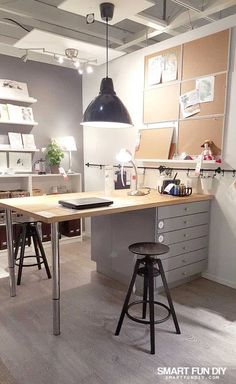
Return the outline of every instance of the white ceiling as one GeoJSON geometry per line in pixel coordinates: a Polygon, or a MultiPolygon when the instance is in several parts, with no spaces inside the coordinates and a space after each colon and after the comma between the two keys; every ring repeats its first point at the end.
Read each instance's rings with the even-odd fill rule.
{"type": "MultiPolygon", "coordinates": [[[[115,10],[113,18],[110,22],[111,25],[117,24],[123,20],[128,18],[153,6],[153,2],[145,0],[135,0],[131,1],[123,0],[112,0],[111,2],[115,5],[115,10]]],[[[86,17],[87,14],[94,13],[95,20],[101,21],[99,5],[104,1],[98,0],[65,0],[57,7],[69,12],[77,14],[86,17]]]]}
{"type": "MultiPolygon", "coordinates": [[[[63,52],[64,47],[79,48],[81,57],[83,53],[87,59],[91,56],[98,59],[98,63],[103,63],[105,55],[104,49],[105,43],[105,27],[99,15],[100,0],[0,0],[0,53],[21,57],[24,53],[23,49],[39,47],[57,53],[63,52]],[[95,13],[96,19],[93,24],[86,24],[85,13],[95,13]]],[[[109,28],[110,59],[114,59],[124,53],[129,53],[144,47],[206,24],[211,23],[236,13],[236,0],[112,0],[115,4],[114,18],[109,28]]],[[[52,56],[38,52],[30,52],[30,59],[56,64],[52,56]]],[[[70,66],[69,61],[61,65],[70,66]]]]}
{"type": "MultiPolygon", "coordinates": [[[[104,63],[106,58],[105,52],[105,48],[100,46],[69,38],[64,37],[59,35],[35,29],[31,31],[18,41],[14,45],[15,47],[23,49],[45,49],[46,54],[54,54],[65,55],[65,50],[69,48],[79,49],[79,58],[85,61],[91,62],[95,65],[100,65],[104,63]]],[[[113,49],[109,49],[109,60],[112,60],[126,53],[113,49]]]]}

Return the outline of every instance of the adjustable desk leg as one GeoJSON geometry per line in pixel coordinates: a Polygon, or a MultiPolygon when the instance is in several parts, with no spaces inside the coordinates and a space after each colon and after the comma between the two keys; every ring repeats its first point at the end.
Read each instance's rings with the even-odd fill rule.
{"type": "Polygon", "coordinates": [[[6,212],[6,231],[7,239],[8,259],[9,275],[10,295],[12,297],[16,296],[16,292],[15,271],[15,262],[14,258],[13,241],[13,234],[12,217],[12,213],[10,209],[6,209],[5,214],[6,212]]]}
{"type": "Polygon", "coordinates": [[[52,270],[53,280],[53,290],[52,294],[53,306],[53,334],[55,335],[59,335],[60,333],[60,267],[59,246],[59,242],[58,223],[52,223],[51,226],[51,232],[52,254],[52,264],[53,272],[52,270]]]}

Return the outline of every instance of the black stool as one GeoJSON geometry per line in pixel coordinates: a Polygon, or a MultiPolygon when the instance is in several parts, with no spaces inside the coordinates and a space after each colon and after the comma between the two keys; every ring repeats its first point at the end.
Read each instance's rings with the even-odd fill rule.
{"type": "Polygon", "coordinates": [[[138,259],[135,264],[134,271],[124,303],[115,334],[115,335],[119,335],[125,315],[133,321],[144,324],[150,324],[150,332],[151,354],[155,354],[155,325],[164,322],[172,315],[177,335],[181,333],[173,304],[168,286],[162,264],[160,258],[155,258],[155,256],[159,256],[168,252],[169,251],[169,247],[163,244],[154,242],[142,242],[140,243],[136,243],[129,246],[130,251],[135,254],[145,256],[144,258],[138,259]],[[154,278],[160,275],[161,277],[169,305],[169,307],[161,303],[154,300],[154,278]],[[130,299],[137,275],[142,276],[144,280],[143,300],[128,303],[130,299]],[[159,320],[155,320],[154,315],[154,305],[158,305],[165,308],[168,312],[167,316],[164,318],[159,320]],[[129,308],[138,304],[143,304],[142,309],[142,319],[133,316],[129,314],[129,308]],[[147,303],[149,303],[149,320],[145,320],[146,318],[147,303]],[[149,294],[149,300],[148,297],[148,292],[149,294]]]}
{"type": "Polygon", "coordinates": [[[51,275],[47,260],[37,226],[37,222],[35,219],[27,218],[17,218],[17,223],[21,226],[19,235],[16,240],[15,247],[15,254],[14,252],[15,259],[15,263],[19,268],[18,270],[17,285],[20,285],[21,281],[22,271],[23,267],[27,267],[38,266],[38,269],[41,269],[41,264],[44,264],[46,270],[47,276],[50,280],[51,275]],[[25,255],[25,248],[26,244],[31,245],[31,239],[33,240],[35,255],[25,255]],[[28,264],[24,264],[24,259],[33,257],[37,258],[36,259],[37,263],[28,264]],[[17,258],[20,247],[20,256],[17,258]]]}

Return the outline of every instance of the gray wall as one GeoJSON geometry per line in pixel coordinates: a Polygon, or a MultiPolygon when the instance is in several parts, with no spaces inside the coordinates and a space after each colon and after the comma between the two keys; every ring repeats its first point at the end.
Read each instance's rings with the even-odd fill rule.
{"type": "MultiPolygon", "coordinates": [[[[82,116],[82,79],[76,70],[30,61],[24,63],[21,59],[0,55],[0,78],[15,80],[25,82],[28,84],[29,95],[36,98],[39,102],[31,105],[34,115],[34,119],[40,124],[34,127],[6,126],[1,126],[0,135],[7,134],[8,131],[30,133],[34,134],[37,148],[45,147],[49,142],[51,137],[72,135],[76,139],[78,151],[72,153],[73,165],[73,170],[78,171],[83,173],[83,130],[80,124],[82,116]]],[[[65,160],[62,162],[66,169],[68,166],[68,154],[65,154],[65,160]]],[[[37,158],[43,154],[35,154],[34,162],[37,158]]]]}

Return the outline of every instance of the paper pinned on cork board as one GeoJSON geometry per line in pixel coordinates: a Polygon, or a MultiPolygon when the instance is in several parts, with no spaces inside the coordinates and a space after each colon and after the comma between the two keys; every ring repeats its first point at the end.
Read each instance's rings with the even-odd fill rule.
{"type": "Polygon", "coordinates": [[[199,101],[200,103],[199,95],[199,91],[196,89],[193,90],[188,92],[180,96],[179,100],[180,100],[181,109],[183,117],[186,118],[200,112],[200,106],[199,101]]]}
{"type": "Polygon", "coordinates": [[[164,57],[161,55],[157,55],[159,56],[151,57],[148,61],[148,86],[159,84],[161,81],[162,72],[164,67],[164,57]]]}
{"type": "Polygon", "coordinates": [[[202,103],[206,102],[210,102],[214,101],[214,92],[215,76],[206,76],[208,77],[201,78],[196,80],[196,88],[199,92],[199,102],[202,103]]]}
{"type": "Polygon", "coordinates": [[[162,81],[163,83],[176,80],[177,79],[177,75],[178,65],[177,57],[176,53],[173,52],[167,53],[164,58],[164,68],[162,74],[162,81]]]}

